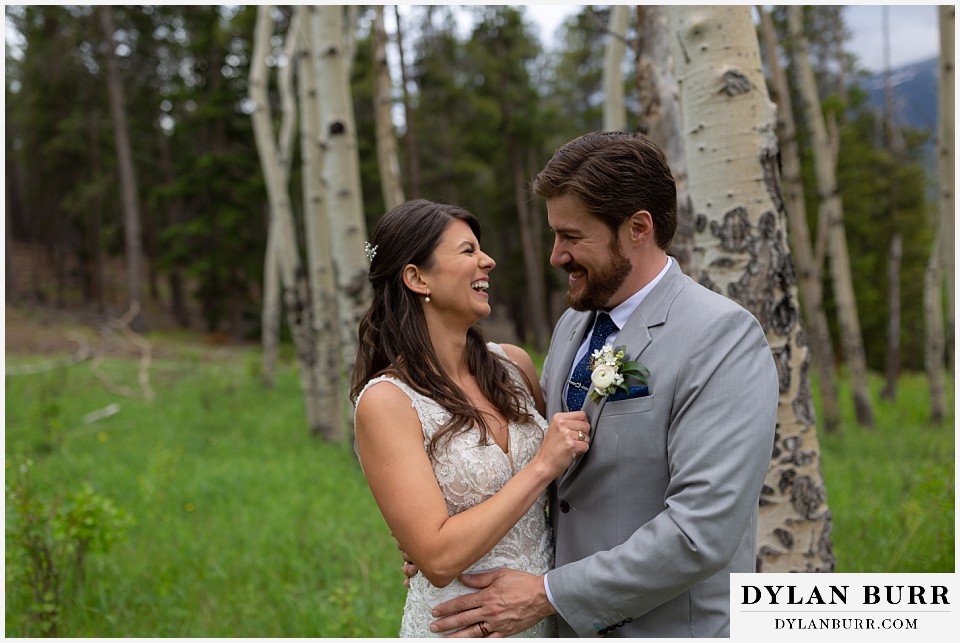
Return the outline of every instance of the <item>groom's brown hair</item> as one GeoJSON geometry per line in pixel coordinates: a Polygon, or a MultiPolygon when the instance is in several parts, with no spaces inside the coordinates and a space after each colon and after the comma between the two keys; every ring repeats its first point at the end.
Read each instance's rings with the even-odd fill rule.
{"type": "Polygon", "coordinates": [[[569,194],[575,197],[591,215],[602,221],[615,233],[626,219],[637,211],[647,210],[653,219],[656,244],[665,251],[669,246],[677,228],[677,202],[675,182],[664,154],[652,141],[640,134],[612,131],[595,131],[581,136],[561,146],[534,180],[532,186],[537,194],[547,199],[569,194]]]}

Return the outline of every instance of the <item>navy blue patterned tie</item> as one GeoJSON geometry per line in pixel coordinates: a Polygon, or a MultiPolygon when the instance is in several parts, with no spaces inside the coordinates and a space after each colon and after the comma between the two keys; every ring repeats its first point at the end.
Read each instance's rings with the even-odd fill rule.
{"type": "Polygon", "coordinates": [[[589,366],[591,356],[593,352],[602,348],[607,337],[619,329],[606,312],[600,312],[596,319],[587,352],[581,359],[574,368],[569,382],[566,399],[569,411],[576,411],[582,408],[591,384],[591,372],[589,366]]]}

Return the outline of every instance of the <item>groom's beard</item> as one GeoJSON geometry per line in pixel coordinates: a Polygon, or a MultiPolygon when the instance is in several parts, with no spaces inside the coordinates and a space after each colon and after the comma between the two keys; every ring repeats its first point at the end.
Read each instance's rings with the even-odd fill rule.
{"type": "Polygon", "coordinates": [[[615,236],[610,245],[610,257],[608,262],[591,270],[587,271],[579,264],[573,261],[563,265],[562,269],[569,273],[579,270],[584,272],[586,277],[581,287],[579,294],[575,294],[568,288],[566,295],[567,305],[577,311],[588,311],[605,309],[610,299],[623,283],[632,268],[632,264],[628,258],[622,254],[619,239],[615,236]]]}

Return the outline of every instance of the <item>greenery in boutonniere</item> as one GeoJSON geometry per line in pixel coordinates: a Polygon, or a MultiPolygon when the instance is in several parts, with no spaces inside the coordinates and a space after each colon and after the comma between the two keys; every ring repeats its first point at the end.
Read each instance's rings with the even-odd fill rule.
{"type": "Polygon", "coordinates": [[[595,403],[599,403],[604,396],[613,394],[620,390],[629,393],[629,387],[626,383],[626,378],[631,377],[646,385],[650,372],[643,364],[637,361],[627,361],[624,346],[612,347],[607,345],[593,352],[590,361],[591,378],[594,388],[589,394],[590,399],[595,403]]]}

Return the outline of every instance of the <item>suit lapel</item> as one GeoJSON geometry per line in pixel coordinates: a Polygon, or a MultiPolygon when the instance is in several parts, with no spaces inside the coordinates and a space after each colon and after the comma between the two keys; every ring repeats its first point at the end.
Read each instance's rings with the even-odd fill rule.
{"type": "Polygon", "coordinates": [[[626,358],[631,361],[642,361],[641,356],[652,340],[650,329],[664,324],[673,301],[681,291],[685,279],[676,262],[672,261],[670,267],[661,281],[643,300],[628,320],[625,326],[617,336],[616,344],[625,346],[626,358]]]}
{"type": "MultiPolygon", "coordinates": [[[[684,276],[675,259],[661,281],[643,300],[628,320],[624,327],[617,335],[615,345],[624,346],[628,361],[642,361],[643,352],[653,340],[649,328],[665,324],[670,306],[683,287],[684,276]]],[[[590,401],[589,394],[583,408],[591,427],[591,444],[603,437],[598,434],[599,418],[607,401],[606,395],[598,404],[590,401]]],[[[593,449],[591,449],[574,460],[560,479],[561,485],[571,479],[593,449]]],[[[569,369],[585,330],[581,324],[579,335],[572,352],[565,356],[563,364],[569,369]]],[[[651,382],[651,391],[655,390],[655,382],[651,382]]],[[[593,316],[589,316],[589,322],[592,326],[593,316]]],[[[564,399],[562,409],[566,411],[566,404],[564,399]]]]}
{"type": "Polygon", "coordinates": [[[558,407],[560,411],[567,412],[566,397],[564,392],[576,353],[586,334],[592,327],[595,315],[591,313],[577,315],[576,319],[570,324],[570,331],[567,335],[566,340],[556,362],[550,366],[554,371],[554,376],[550,381],[550,391],[545,391],[545,396],[556,396],[552,398],[560,401],[558,407]]]}

